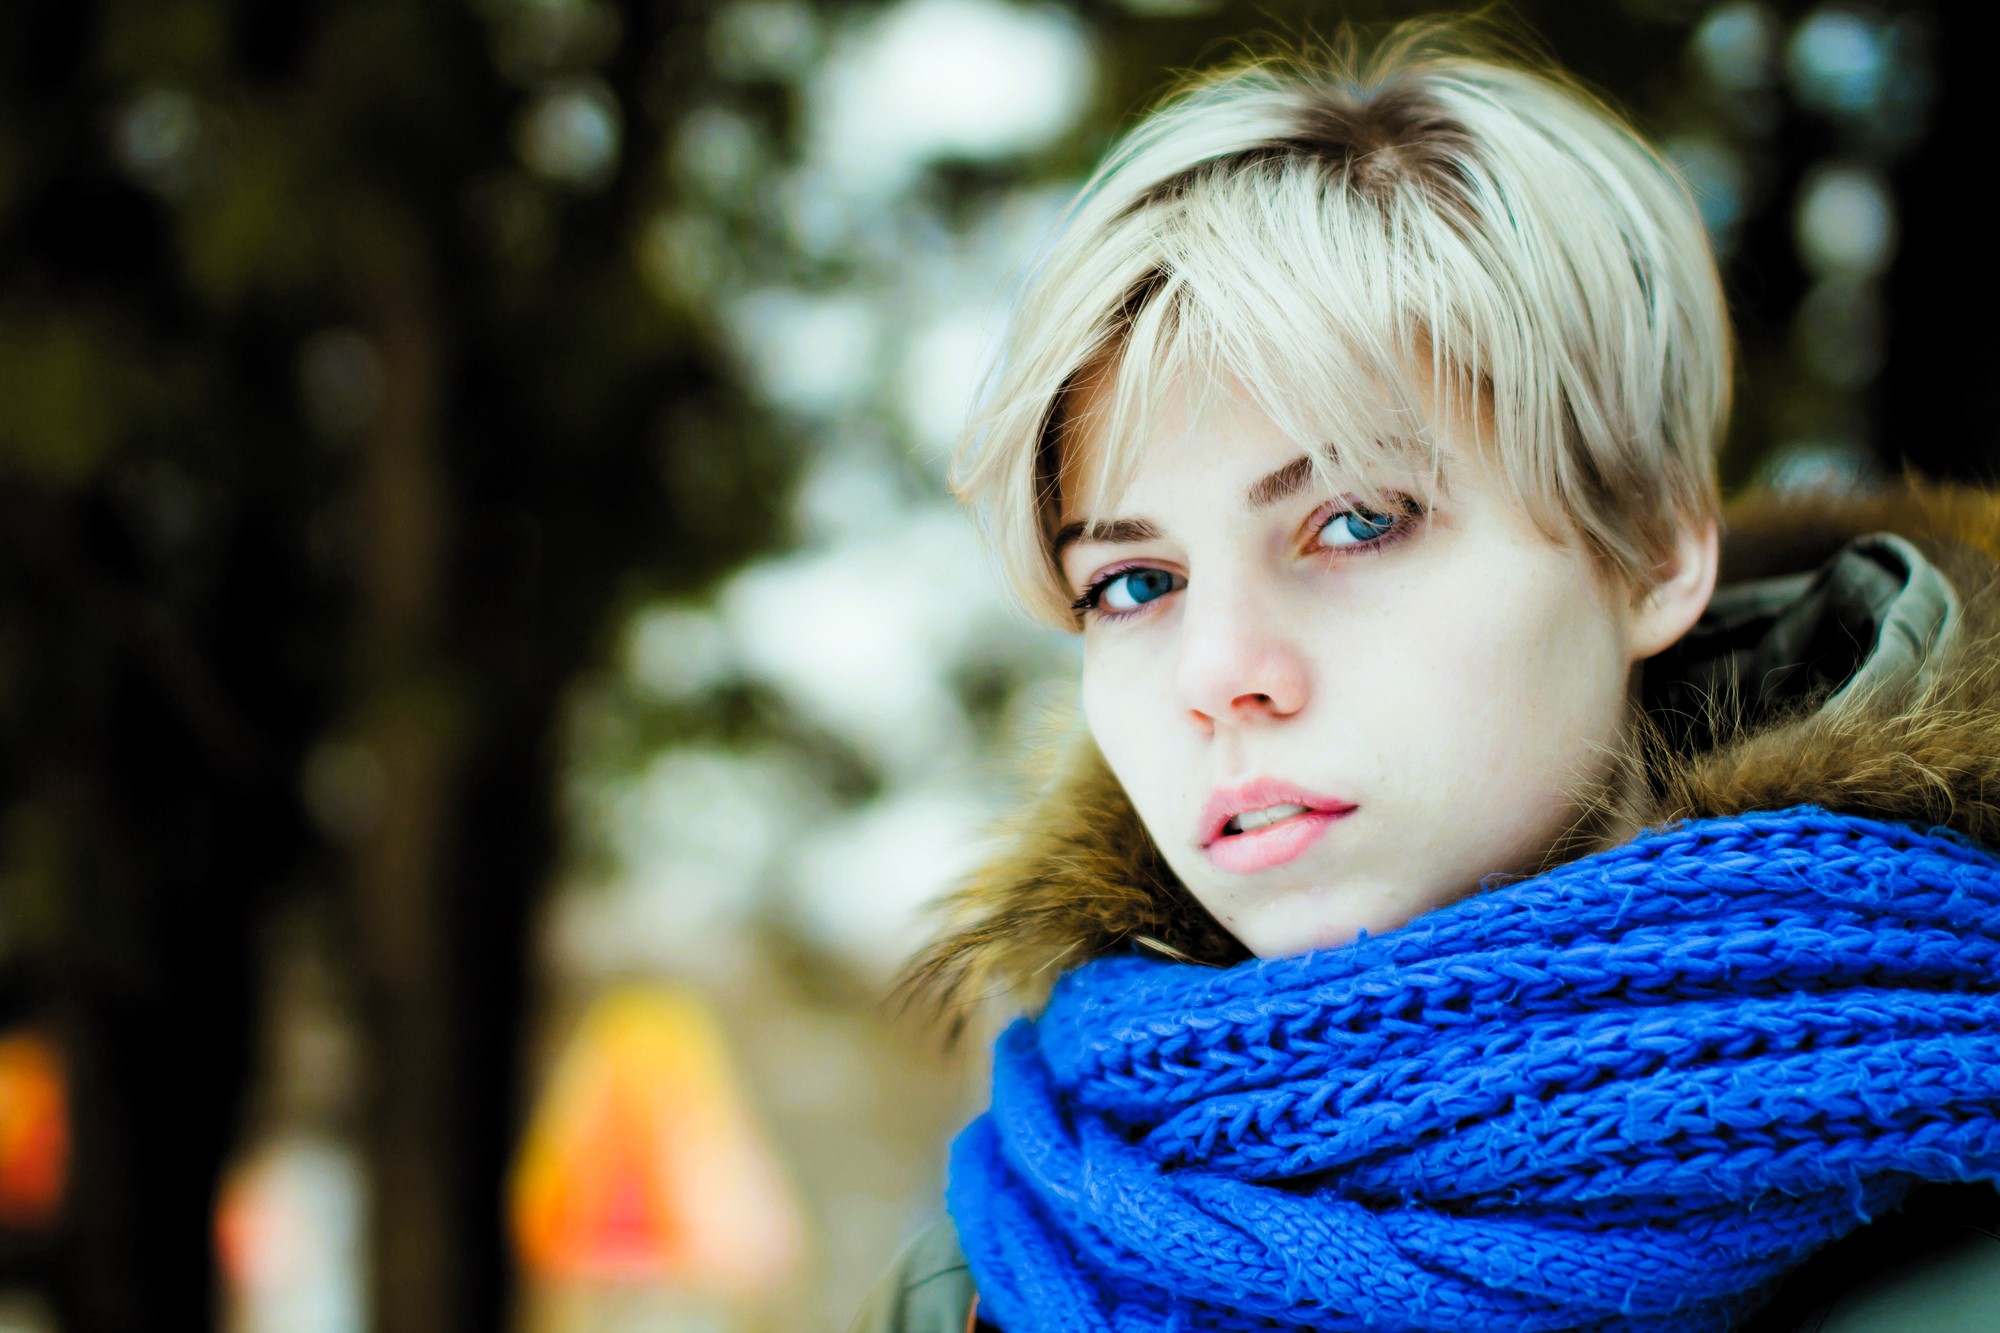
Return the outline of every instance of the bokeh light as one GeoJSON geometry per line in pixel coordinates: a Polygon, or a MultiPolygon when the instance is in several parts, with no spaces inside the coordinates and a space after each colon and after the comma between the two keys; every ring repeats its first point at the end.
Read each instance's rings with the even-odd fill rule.
{"type": "Polygon", "coordinates": [[[69,1170],[71,1133],[68,1083],[61,1055],[48,1037],[31,1030],[0,1034],[0,1228],[39,1229],[55,1223],[63,1202],[69,1170]]]}

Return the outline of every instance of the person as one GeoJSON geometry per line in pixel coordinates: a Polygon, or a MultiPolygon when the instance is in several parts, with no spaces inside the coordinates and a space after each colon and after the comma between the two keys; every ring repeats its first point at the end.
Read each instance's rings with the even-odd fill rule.
{"type": "Polygon", "coordinates": [[[1248,63],[1196,80],[1131,130],[1088,183],[1023,287],[986,406],[967,435],[958,479],[1020,600],[1082,637],[1081,724],[1001,854],[955,898],[952,928],[913,963],[908,984],[962,1024],[977,1001],[1002,994],[1028,1010],[995,1043],[992,1103],[953,1144],[945,1221],[910,1244],[856,1321],[856,1330],[1612,1330],[2000,1328],[2000,864],[1999,505],[1982,493],[1913,487],[1893,495],[1720,506],[1715,458],[1728,416],[1733,357],[1725,302],[1695,204],[1669,165],[1609,108],[1549,65],[1435,23],[1397,29],[1371,51],[1248,63]]]}

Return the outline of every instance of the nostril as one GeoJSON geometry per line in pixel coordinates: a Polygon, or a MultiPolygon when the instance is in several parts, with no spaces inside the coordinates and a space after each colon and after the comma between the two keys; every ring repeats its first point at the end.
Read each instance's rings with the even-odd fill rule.
{"type": "Polygon", "coordinates": [[[1302,701],[1293,702],[1267,692],[1237,694],[1231,701],[1228,710],[1229,715],[1236,719],[1246,721],[1261,718],[1282,718],[1291,716],[1302,705],[1302,701]]]}

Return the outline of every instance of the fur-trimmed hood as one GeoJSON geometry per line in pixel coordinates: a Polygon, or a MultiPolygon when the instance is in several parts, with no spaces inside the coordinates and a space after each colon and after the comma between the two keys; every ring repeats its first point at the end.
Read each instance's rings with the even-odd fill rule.
{"type": "MultiPolygon", "coordinates": [[[[1731,507],[1725,521],[1721,593],[1690,637],[1648,666],[1645,693],[1649,723],[1629,780],[1563,848],[1557,859],[1579,856],[1675,821],[1807,805],[1915,825],[1944,825],[1993,847],[2000,839],[2000,494],[1913,486],[1897,493],[1843,500],[1752,497],[1731,507]]],[[[1135,947],[1194,962],[1226,966],[1248,955],[1177,883],[1094,746],[1078,727],[1057,749],[1041,790],[1007,831],[1002,850],[948,901],[949,930],[909,965],[904,994],[938,1008],[956,1034],[982,999],[998,996],[1033,1009],[1057,976],[1097,956],[1135,947]]]]}

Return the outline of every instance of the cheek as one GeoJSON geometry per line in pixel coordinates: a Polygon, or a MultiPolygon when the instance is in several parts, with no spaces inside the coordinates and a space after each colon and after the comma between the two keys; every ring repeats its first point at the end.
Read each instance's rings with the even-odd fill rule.
{"type": "Polygon", "coordinates": [[[1129,798],[1133,809],[1174,871],[1192,886],[1204,867],[1191,858],[1199,856],[1187,840],[1193,833],[1189,812],[1206,797],[1199,780],[1204,770],[1200,732],[1180,718],[1172,686],[1173,654],[1166,644],[1143,645],[1137,635],[1107,636],[1103,646],[1087,642],[1082,673],[1081,704],[1084,722],[1101,755],[1129,798]]]}
{"type": "Polygon", "coordinates": [[[1170,734],[1166,714],[1167,684],[1161,665],[1164,655],[1133,651],[1133,645],[1124,639],[1104,642],[1086,641],[1082,673],[1081,703],[1085,723],[1100,752],[1144,816],[1157,795],[1144,781],[1149,775],[1157,786],[1185,768],[1185,764],[1164,764],[1170,734]]]}
{"type": "Polygon", "coordinates": [[[1493,561],[1429,589],[1410,588],[1379,629],[1380,651],[1352,655],[1356,668],[1331,674],[1348,678],[1338,710],[1365,751],[1368,765],[1437,817],[1490,831],[1569,806],[1565,796],[1595,769],[1596,758],[1614,739],[1623,716],[1625,669],[1615,625],[1590,584],[1579,588],[1558,570],[1493,561]]]}

